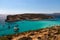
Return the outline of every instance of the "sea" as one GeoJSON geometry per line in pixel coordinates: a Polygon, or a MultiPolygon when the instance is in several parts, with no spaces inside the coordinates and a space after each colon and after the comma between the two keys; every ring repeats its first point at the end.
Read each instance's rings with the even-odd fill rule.
{"type": "Polygon", "coordinates": [[[5,22],[5,21],[2,23],[0,23],[0,36],[11,35],[13,34],[25,32],[35,30],[41,29],[54,26],[60,26],[60,18],[54,18],[56,19],[51,19],[39,20],[33,20],[35,21],[31,20],[24,20],[12,22],[5,22]],[[14,30],[14,26],[15,27],[19,28],[19,30],[17,31],[14,30]]]}

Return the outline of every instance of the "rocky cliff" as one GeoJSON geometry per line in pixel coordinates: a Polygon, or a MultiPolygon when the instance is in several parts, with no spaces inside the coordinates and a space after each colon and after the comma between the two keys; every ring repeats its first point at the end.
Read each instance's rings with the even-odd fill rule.
{"type": "Polygon", "coordinates": [[[52,16],[49,16],[45,14],[19,14],[15,15],[8,15],[6,21],[13,21],[24,20],[40,20],[53,18],[52,16]]]}

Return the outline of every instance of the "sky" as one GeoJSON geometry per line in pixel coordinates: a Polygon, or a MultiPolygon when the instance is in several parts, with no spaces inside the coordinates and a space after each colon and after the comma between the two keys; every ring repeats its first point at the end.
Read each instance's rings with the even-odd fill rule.
{"type": "Polygon", "coordinates": [[[28,13],[51,13],[60,12],[60,0],[0,0],[0,14],[15,14],[28,13]]]}

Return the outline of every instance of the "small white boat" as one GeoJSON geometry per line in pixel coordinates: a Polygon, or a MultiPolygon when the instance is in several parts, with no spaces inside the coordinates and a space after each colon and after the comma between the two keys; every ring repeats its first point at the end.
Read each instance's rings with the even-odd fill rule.
{"type": "Polygon", "coordinates": [[[14,27],[14,30],[17,30],[18,28],[19,27],[14,27]]]}

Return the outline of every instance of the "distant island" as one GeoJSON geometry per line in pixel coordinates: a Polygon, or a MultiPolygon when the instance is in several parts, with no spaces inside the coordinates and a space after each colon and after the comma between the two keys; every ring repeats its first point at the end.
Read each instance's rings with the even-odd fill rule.
{"type": "Polygon", "coordinates": [[[8,22],[13,21],[24,20],[41,20],[54,18],[55,17],[45,14],[18,14],[16,15],[8,15],[6,21],[10,21],[8,22]]]}

